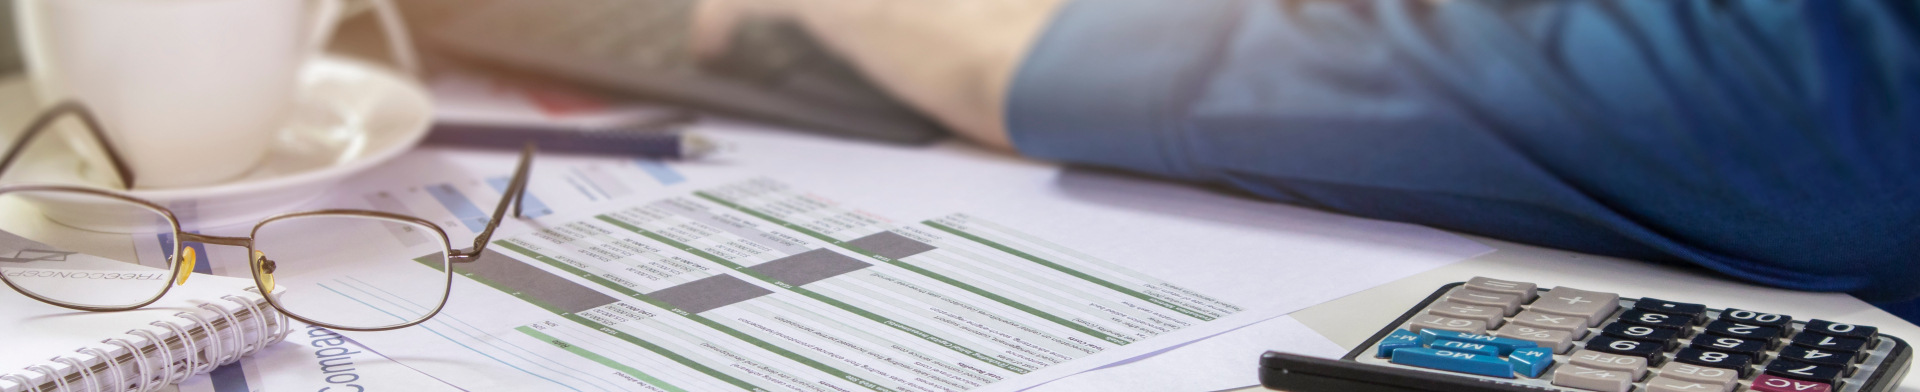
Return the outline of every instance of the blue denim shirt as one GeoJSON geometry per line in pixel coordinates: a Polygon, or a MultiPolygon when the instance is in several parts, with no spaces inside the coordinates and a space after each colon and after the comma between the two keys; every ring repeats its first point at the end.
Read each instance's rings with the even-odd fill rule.
{"type": "Polygon", "coordinates": [[[1264,0],[1081,0],[1066,5],[1020,67],[1010,90],[1007,124],[1018,150],[1028,155],[1231,186],[1279,201],[1580,251],[1655,261],[1688,263],[1754,282],[1793,289],[1849,292],[1916,320],[1920,278],[1920,2],[1910,0],[1560,1],[1264,0]]]}

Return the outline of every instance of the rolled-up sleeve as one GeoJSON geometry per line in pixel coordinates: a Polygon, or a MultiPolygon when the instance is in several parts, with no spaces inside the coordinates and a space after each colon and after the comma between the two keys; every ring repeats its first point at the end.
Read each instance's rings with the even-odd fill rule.
{"type": "Polygon", "coordinates": [[[1008,94],[1007,126],[1018,150],[1031,156],[1228,185],[1285,202],[1589,252],[1658,261],[1686,262],[1763,284],[1799,289],[1850,292],[1870,301],[1905,301],[1920,295],[1920,186],[1920,7],[1911,1],[1586,1],[1402,0],[1261,1],[1079,0],[1064,6],[1021,64],[1008,94]]]}

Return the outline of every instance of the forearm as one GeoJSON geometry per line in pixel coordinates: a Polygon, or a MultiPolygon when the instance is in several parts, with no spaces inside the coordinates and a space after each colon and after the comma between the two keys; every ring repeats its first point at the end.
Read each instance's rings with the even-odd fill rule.
{"type": "Polygon", "coordinates": [[[1009,91],[1006,123],[1017,148],[1028,155],[1232,185],[1272,198],[1365,216],[1405,221],[1584,251],[1656,260],[1682,260],[1769,285],[1853,292],[1870,299],[1892,300],[1920,294],[1900,279],[1920,272],[1904,255],[1920,254],[1920,209],[1906,199],[1920,192],[1920,136],[1914,6],[1893,2],[1444,1],[1218,1],[1206,3],[1104,0],[1074,2],[1064,9],[1023,61],[1009,91]]]}
{"type": "Polygon", "coordinates": [[[956,1],[839,0],[703,0],[700,24],[696,23],[695,50],[711,54],[719,52],[733,17],[779,17],[795,19],[808,27],[809,31],[892,95],[927,114],[961,135],[994,148],[1011,149],[1004,123],[1005,96],[1014,70],[1031,42],[1064,0],[980,0],[956,1]]]}

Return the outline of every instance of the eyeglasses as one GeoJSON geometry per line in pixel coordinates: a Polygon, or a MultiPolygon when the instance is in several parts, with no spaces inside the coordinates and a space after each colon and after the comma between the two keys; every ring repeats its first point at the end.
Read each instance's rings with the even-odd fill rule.
{"type": "MultiPolygon", "coordinates": [[[[476,261],[511,205],[514,217],[521,217],[520,200],[523,196],[534,148],[531,143],[522,150],[514,173],[485,227],[468,249],[454,249],[444,229],[418,217],[376,211],[335,209],[290,213],[269,217],[255,225],[247,237],[214,236],[182,231],[178,218],[169,208],[115,190],[63,185],[0,185],[0,206],[23,204],[37,209],[43,217],[10,217],[0,224],[0,281],[25,295],[48,304],[84,311],[119,311],[137,309],[158,300],[174,285],[185,284],[206,244],[246,247],[251,275],[271,306],[293,319],[330,328],[357,331],[389,330],[419,324],[439,312],[450,293],[453,263],[476,261]],[[438,252],[408,259],[390,254],[395,247],[424,251],[438,244],[438,252]],[[415,244],[393,244],[403,238],[415,244]],[[273,294],[276,287],[285,287],[284,292],[273,294]]],[[[34,119],[0,160],[1,176],[31,141],[64,117],[76,117],[111,164],[121,186],[132,189],[134,178],[85,105],[66,101],[49,108],[34,119]]]]}

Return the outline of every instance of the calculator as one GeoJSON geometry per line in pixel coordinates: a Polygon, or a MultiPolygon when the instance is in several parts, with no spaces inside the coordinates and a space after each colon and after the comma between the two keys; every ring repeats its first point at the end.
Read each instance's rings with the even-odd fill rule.
{"type": "Polygon", "coordinates": [[[1700,304],[1649,298],[1626,298],[1617,294],[1566,287],[1542,288],[1534,283],[1477,277],[1468,281],[1446,285],[1338,361],[1271,352],[1262,357],[1261,381],[1268,388],[1301,392],[1442,391],[1769,392],[1886,392],[1894,390],[1907,372],[1912,354],[1907,342],[1869,326],[1744,309],[1716,309],[1700,304]]]}

